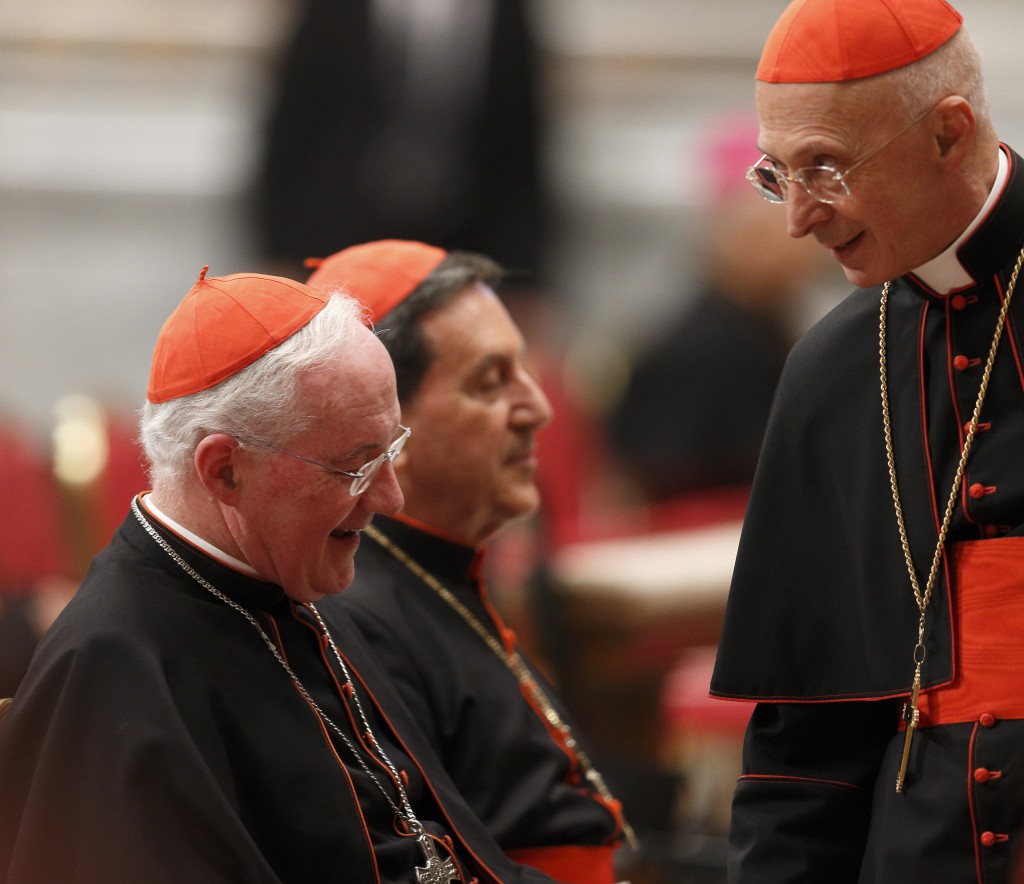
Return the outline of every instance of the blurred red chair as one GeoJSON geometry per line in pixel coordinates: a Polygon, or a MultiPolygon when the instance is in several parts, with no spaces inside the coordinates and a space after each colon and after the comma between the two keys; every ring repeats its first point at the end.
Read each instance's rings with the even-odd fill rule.
{"type": "Polygon", "coordinates": [[[106,420],[108,455],[106,466],[98,478],[95,499],[95,520],[100,549],[108,543],[114,532],[124,519],[134,496],[149,488],[144,456],[137,441],[137,423],[134,414],[107,407],[106,420]]]}
{"type": "Polygon", "coordinates": [[[134,415],[130,412],[79,394],[72,394],[55,404],[54,447],[54,469],[62,491],[69,518],[68,531],[70,547],[79,571],[83,575],[92,559],[108,542],[126,515],[133,496],[147,488],[144,459],[136,439],[137,432],[134,415]]]}
{"type": "Polygon", "coordinates": [[[5,490],[0,502],[0,594],[15,595],[27,594],[35,584],[49,576],[73,576],[73,567],[64,530],[64,508],[45,450],[25,428],[9,419],[0,419],[0,486],[5,490]]]}
{"type": "Polygon", "coordinates": [[[741,756],[744,733],[753,707],[752,703],[717,700],[709,697],[709,686],[717,650],[711,646],[691,648],[681,655],[665,680],[662,697],[662,712],[665,725],[662,752],[666,764],[681,774],[686,785],[678,812],[680,828],[712,835],[722,835],[728,830],[732,797],[736,780],[741,771],[741,756]]]}

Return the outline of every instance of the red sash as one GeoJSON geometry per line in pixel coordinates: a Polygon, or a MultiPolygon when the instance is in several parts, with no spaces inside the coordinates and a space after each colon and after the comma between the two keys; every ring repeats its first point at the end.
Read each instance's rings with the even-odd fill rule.
{"type": "Polygon", "coordinates": [[[1024,719],[1024,653],[1021,648],[1024,637],[1024,537],[1008,537],[987,540],[963,542],[952,546],[954,679],[951,684],[930,690],[922,698],[920,727],[963,722],[1009,718],[1024,719]]]}
{"type": "Polygon", "coordinates": [[[507,855],[515,862],[532,867],[565,884],[614,884],[616,879],[613,861],[614,846],[597,846],[567,845],[561,846],[516,849],[507,851],[507,855]]]}

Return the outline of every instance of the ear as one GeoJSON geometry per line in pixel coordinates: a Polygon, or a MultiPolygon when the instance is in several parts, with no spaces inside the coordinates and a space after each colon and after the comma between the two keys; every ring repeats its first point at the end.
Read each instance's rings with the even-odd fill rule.
{"type": "Polygon", "coordinates": [[[961,96],[951,95],[941,100],[935,107],[936,120],[934,132],[940,160],[948,165],[958,165],[968,157],[976,135],[976,122],[973,109],[968,101],[961,96]]]}
{"type": "Polygon", "coordinates": [[[237,498],[239,482],[238,469],[241,450],[238,440],[228,434],[218,433],[203,438],[196,447],[194,462],[197,474],[205,489],[221,502],[231,504],[237,498]]]}

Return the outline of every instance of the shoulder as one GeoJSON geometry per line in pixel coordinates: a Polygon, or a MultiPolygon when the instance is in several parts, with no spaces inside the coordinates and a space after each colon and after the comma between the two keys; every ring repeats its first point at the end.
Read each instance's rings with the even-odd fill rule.
{"type": "Polygon", "coordinates": [[[435,638],[437,617],[430,609],[432,599],[415,584],[406,570],[394,568],[394,562],[386,558],[360,552],[356,565],[356,575],[352,583],[338,595],[321,600],[317,606],[323,615],[331,620],[346,621],[349,629],[357,630],[362,641],[368,644],[389,669],[421,670],[435,658],[444,639],[435,638]]]}
{"type": "Polygon", "coordinates": [[[792,365],[789,370],[817,367],[824,361],[833,361],[838,349],[852,348],[859,352],[863,350],[865,339],[873,354],[878,337],[872,333],[877,329],[881,289],[856,289],[810,328],[793,347],[789,361],[792,365]]]}
{"type": "Polygon", "coordinates": [[[776,393],[775,410],[805,409],[817,405],[833,412],[842,405],[841,396],[857,397],[865,391],[864,378],[875,376],[878,357],[878,309],[881,290],[857,289],[807,331],[793,347],[786,361],[776,393]]]}
{"type": "Polygon", "coordinates": [[[396,561],[375,548],[365,549],[361,548],[356,556],[355,575],[351,584],[338,595],[323,602],[344,611],[370,637],[379,631],[383,638],[395,630],[404,632],[414,622],[422,619],[426,601],[413,583],[409,572],[396,561]]]}

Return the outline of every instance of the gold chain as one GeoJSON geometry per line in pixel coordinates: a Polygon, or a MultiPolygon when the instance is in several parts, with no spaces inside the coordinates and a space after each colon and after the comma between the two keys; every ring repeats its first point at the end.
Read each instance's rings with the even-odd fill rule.
{"type": "Polygon", "coordinates": [[[967,462],[977,431],[980,415],[1011,300],[1024,259],[1023,248],[1011,275],[997,322],[972,416],[941,525],[925,588],[922,592],[912,560],[896,475],[891,425],[887,377],[886,333],[887,327],[886,319],[888,298],[892,285],[891,281],[885,282],[881,295],[879,321],[880,385],[887,461],[892,496],[905,562],[919,612],[917,639],[913,652],[915,670],[911,697],[906,715],[907,729],[903,757],[896,785],[897,792],[902,792],[912,731],[917,724],[919,716],[917,705],[921,684],[922,667],[925,657],[924,637],[927,608],[931,599],[944,548],[967,462]]]}
{"type": "MultiPolygon", "coordinates": [[[[576,757],[586,778],[605,801],[618,805],[603,779],[573,735],[571,728],[560,715],[516,650],[507,650],[467,607],[433,575],[373,525],[369,525],[362,531],[380,545],[454,609],[487,645],[505,664],[516,677],[522,687],[533,697],[547,722],[561,737],[564,743],[576,757]]],[[[628,844],[635,850],[639,848],[639,843],[632,827],[622,815],[622,829],[628,844]]]]}

